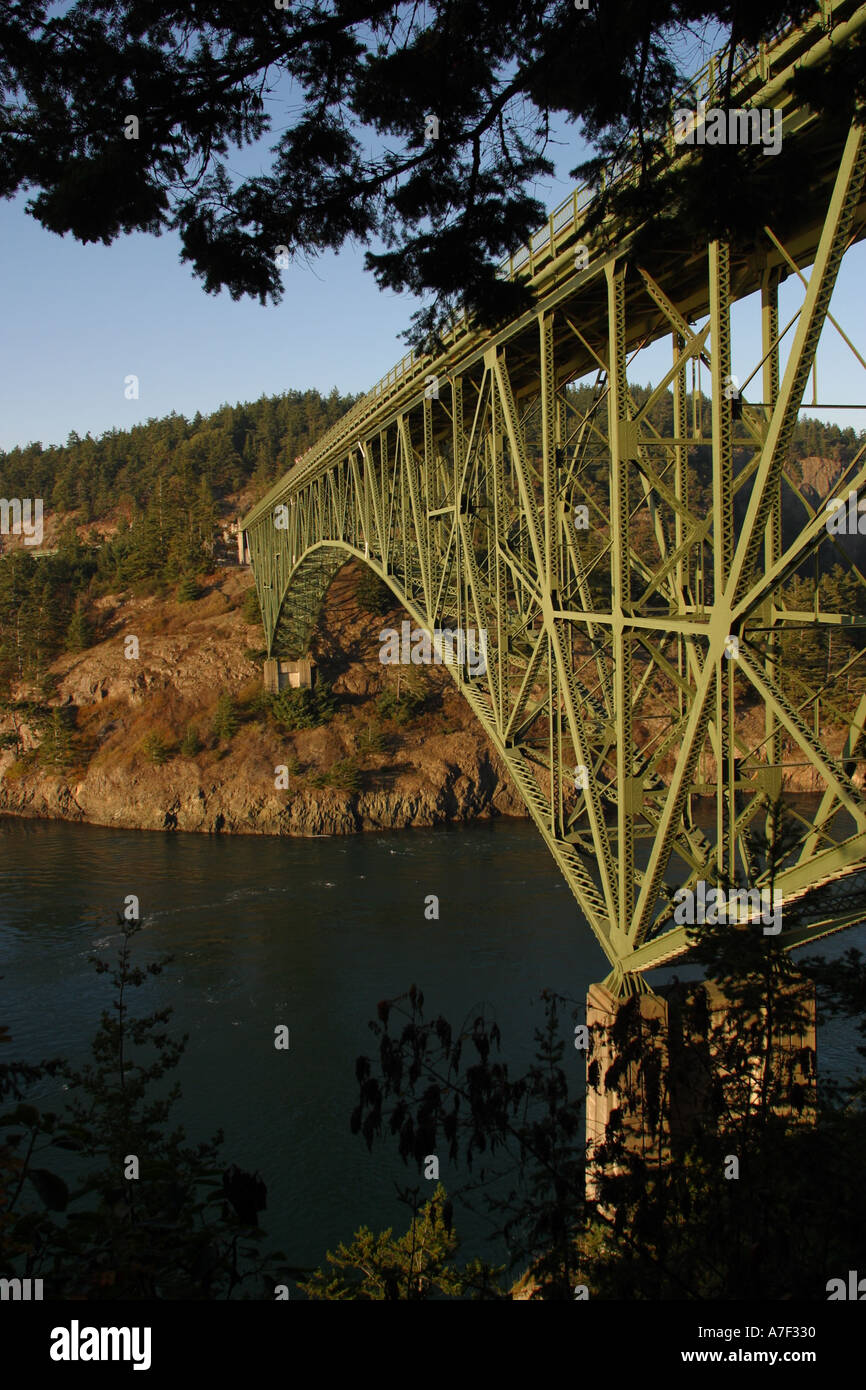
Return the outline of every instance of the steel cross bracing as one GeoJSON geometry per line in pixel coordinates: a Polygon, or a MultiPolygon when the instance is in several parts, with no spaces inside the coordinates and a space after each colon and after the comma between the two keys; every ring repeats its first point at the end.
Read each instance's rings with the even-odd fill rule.
{"type": "MultiPolygon", "coordinates": [[[[817,580],[808,609],[790,606],[791,583],[828,537],[823,500],[812,506],[790,474],[789,446],[843,256],[866,229],[864,131],[830,129],[793,104],[771,45],[764,59],[787,138],[799,141],[815,187],[810,214],[767,229],[764,245],[745,250],[716,241],[634,261],[627,227],[579,271],[570,249],[532,276],[537,308],[497,333],[458,332],[445,354],[410,373],[396,394],[375,390],[266,496],[244,521],[270,653],[297,657],[306,649],[328,583],[350,556],[363,560],[391,587],[418,628],[487,632],[487,671],[451,663],[450,672],[494,743],[613,969],[608,983],[619,992],[642,988],[641,973],[684,951],[687,930],[673,921],[672,890],[697,884],[775,888],[783,900],[781,941],[794,946],[866,918],[833,884],[866,867],[866,803],[857,769],[866,726],[864,602],[836,611],[817,580]],[[664,336],[671,338],[671,367],[646,401],[634,400],[628,381],[629,355],[664,336]],[[761,295],[762,349],[758,363],[744,363],[732,338],[731,306],[753,292],[761,295]],[[807,816],[793,801],[784,837],[769,809],[796,770],[806,768],[821,799],[807,816]],[[790,323],[779,324],[778,282],[808,266],[801,306],[790,323]],[[822,676],[808,680],[795,661],[804,634],[821,649],[822,676]],[[653,422],[654,406],[671,400],[670,434],[653,422]],[[579,399],[573,383],[591,376],[594,389],[579,399]],[[695,466],[710,455],[707,486],[695,466]]],[[[834,496],[866,488],[866,445],[834,488],[834,496]]],[[[845,34],[864,22],[866,8],[823,6],[824,16],[846,9],[845,34]]],[[[804,60],[803,40],[789,32],[779,40],[804,60]]],[[[851,582],[866,591],[866,578],[850,563],[851,582]]]]}

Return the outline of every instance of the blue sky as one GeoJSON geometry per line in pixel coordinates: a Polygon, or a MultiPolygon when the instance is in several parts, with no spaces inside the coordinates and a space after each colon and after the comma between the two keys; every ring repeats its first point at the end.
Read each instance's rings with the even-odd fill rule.
{"type": "Polygon", "coordinates": [[[0,370],[0,448],[42,439],[43,444],[65,442],[69,431],[98,433],[176,411],[189,416],[214,410],[222,403],[249,400],[295,388],[366,390],[406,349],[395,337],[407,325],[411,310],[407,300],[379,292],[372,277],[363,272],[362,253],[348,250],[285,271],[286,292],[282,305],[263,308],[255,301],[233,302],[227,293],[207,296],[188,268],[180,264],[177,237],[127,236],[108,247],[81,244],[46,232],[24,213],[25,198],[0,206],[0,295],[4,307],[0,370]],[[139,376],[139,400],[125,400],[124,379],[129,373],[139,376]]]}
{"type": "MultiPolygon", "coordinates": [[[[280,306],[262,306],[255,300],[233,301],[227,292],[209,296],[179,257],[180,238],[170,233],[157,238],[136,234],[119,238],[112,246],[86,245],[48,233],[26,212],[27,193],[0,204],[0,302],[4,307],[4,330],[0,335],[0,450],[38,440],[45,445],[65,442],[70,432],[97,434],[175,412],[188,416],[296,388],[353,393],[367,390],[409,350],[401,336],[419,302],[412,296],[380,291],[363,264],[366,247],[347,245],[340,251],[293,262],[283,274],[285,293],[280,306]],[[131,373],[139,377],[139,399],[127,401],[123,382],[131,373]]],[[[231,174],[244,178],[269,168],[269,150],[283,128],[298,112],[300,100],[291,82],[278,77],[265,97],[272,121],[272,133],[228,157],[231,174]]],[[[573,127],[562,123],[553,133],[548,153],[558,167],[554,177],[534,189],[543,205],[556,206],[573,187],[566,173],[589,153],[573,127]]],[[[361,133],[373,152],[382,142],[371,132],[361,133]]]]}
{"type": "MultiPolygon", "coordinates": [[[[46,232],[25,211],[26,195],[0,205],[0,296],[5,324],[0,339],[0,449],[39,440],[45,445],[64,442],[71,431],[93,435],[177,411],[187,416],[294,388],[359,392],[372,386],[408,349],[399,337],[417,304],[409,297],[379,291],[372,276],[363,270],[363,247],[295,263],[284,275],[286,291],[282,305],[263,307],[253,301],[233,302],[228,294],[206,295],[188,267],[180,265],[177,237],[124,236],[111,246],[81,244],[46,232]],[[124,381],[132,373],[139,378],[139,400],[125,400],[124,381]]],[[[835,333],[827,330],[819,352],[819,400],[866,401],[863,370],[835,333]]],[[[866,247],[855,247],[845,263],[833,307],[861,352],[866,275],[866,247]]],[[[572,188],[566,172],[586,155],[573,126],[555,130],[556,177],[535,191],[548,208],[557,205],[572,188]]],[[[759,320],[754,306],[747,303],[734,316],[734,372],[743,379],[759,356],[759,320]]],[[[670,349],[667,342],[642,355],[631,370],[632,379],[644,384],[668,366],[670,349]]],[[[822,410],[820,416],[866,429],[866,412],[844,414],[822,410]]],[[[783,316],[794,309],[802,294],[791,280],[782,291],[783,316]]],[[[230,162],[245,171],[255,159],[254,151],[230,162]]],[[[761,397],[757,381],[748,396],[761,397]]]]}

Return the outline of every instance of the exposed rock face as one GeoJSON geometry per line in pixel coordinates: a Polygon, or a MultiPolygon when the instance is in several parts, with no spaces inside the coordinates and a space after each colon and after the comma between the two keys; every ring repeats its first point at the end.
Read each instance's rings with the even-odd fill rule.
{"type": "Polygon", "coordinates": [[[258,758],[230,757],[216,770],[200,768],[195,760],[176,758],[166,766],[104,772],[96,767],[71,787],[60,777],[45,775],[0,783],[0,811],[22,815],[75,820],[127,828],[262,834],[322,835],[354,833],[361,830],[429,826],[499,814],[520,815],[525,813],[494,754],[476,746],[472,738],[460,735],[440,740],[441,749],[429,748],[423,766],[408,767],[394,787],[347,792],[329,788],[276,791],[272,766],[263,754],[258,758]]]}
{"type": "Polygon", "coordinates": [[[798,465],[789,468],[789,472],[793,472],[795,476],[799,475],[801,489],[807,496],[813,505],[820,505],[823,500],[832,496],[844,467],[835,459],[809,455],[798,461],[798,465]]]}
{"type": "MultiPolygon", "coordinates": [[[[58,678],[57,704],[75,714],[78,741],[90,754],[67,776],[16,763],[14,750],[0,750],[0,813],[74,820],[115,827],[222,833],[321,835],[354,833],[361,830],[429,826],[496,815],[525,815],[524,806],[480,725],[442,668],[412,668],[415,675],[439,692],[440,706],[404,727],[393,727],[376,717],[375,699],[396,675],[378,663],[379,632],[393,620],[365,614],[354,598],[356,575],[348,569],[339,574],[329,593],[314,653],[320,669],[345,701],[339,715],[325,726],[282,735],[262,719],[243,717],[261,686],[261,664],[244,653],[261,639],[260,629],[246,625],[238,606],[252,579],[248,572],[224,571],[202,601],[184,605],[152,599],[103,601],[106,639],[84,653],[62,657],[51,669],[58,678]],[[185,729],[193,724],[207,743],[216,700],[223,689],[235,694],[243,714],[236,736],[188,758],[176,750],[185,729]],[[350,755],[361,773],[356,792],[312,784],[350,755]],[[155,730],[163,734],[173,755],[159,766],[142,757],[142,740],[155,730]],[[372,726],[385,736],[386,751],[364,752],[363,736],[372,726]],[[293,767],[288,789],[277,789],[277,768],[293,767]],[[125,638],[138,638],[138,658],[126,657],[125,638]]],[[[26,721],[18,727],[24,752],[40,742],[36,728],[26,721]]]]}

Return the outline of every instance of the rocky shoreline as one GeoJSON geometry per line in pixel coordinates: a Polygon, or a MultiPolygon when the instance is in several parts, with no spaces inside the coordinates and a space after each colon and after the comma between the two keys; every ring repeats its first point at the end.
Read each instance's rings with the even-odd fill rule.
{"type": "Polygon", "coordinates": [[[218,781],[190,760],[183,767],[150,768],[130,776],[107,775],[95,770],[73,786],[61,778],[45,774],[11,783],[0,782],[0,814],[43,819],[54,819],[133,829],[214,833],[311,836],[353,834],[362,831],[434,826],[500,815],[522,816],[526,813],[498,760],[471,747],[469,740],[451,738],[438,757],[433,749],[428,784],[398,789],[376,789],[348,792],[327,788],[296,792],[258,792],[270,771],[260,764],[252,784],[238,767],[218,781]]]}

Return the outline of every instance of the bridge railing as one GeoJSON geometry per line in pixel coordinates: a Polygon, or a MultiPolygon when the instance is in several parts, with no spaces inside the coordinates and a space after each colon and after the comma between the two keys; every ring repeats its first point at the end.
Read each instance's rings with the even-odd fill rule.
{"type": "MultiPolygon", "coordinates": [[[[603,172],[599,183],[578,184],[563,202],[552,211],[544,225],[531,235],[527,244],[501,262],[497,272],[503,278],[532,277],[542,263],[556,256],[578,226],[600,191],[604,193],[634,172],[634,162],[629,156],[620,160],[616,169],[603,172]]],[[[419,355],[412,349],[339,420],[296,460],[296,464],[309,464],[333,442],[352,432],[352,427],[383,397],[397,392],[410,377],[421,376],[421,367],[431,368],[435,359],[419,355]]],[[[742,91],[754,83],[761,85],[771,78],[773,59],[788,38],[799,29],[805,34],[806,25],[782,24],[754,50],[737,44],[730,85],[742,91]]],[[[720,93],[726,80],[730,48],[726,46],[714,54],[678,93],[672,104],[672,112],[684,103],[708,100],[720,93]]],[[[850,0],[819,0],[815,15],[824,30],[831,28],[839,11],[852,9],[850,0]]],[[[465,311],[460,311],[443,340],[447,348],[453,346],[471,330],[465,311]]],[[[637,151],[637,138],[633,137],[629,148],[633,152],[637,151]]]]}

